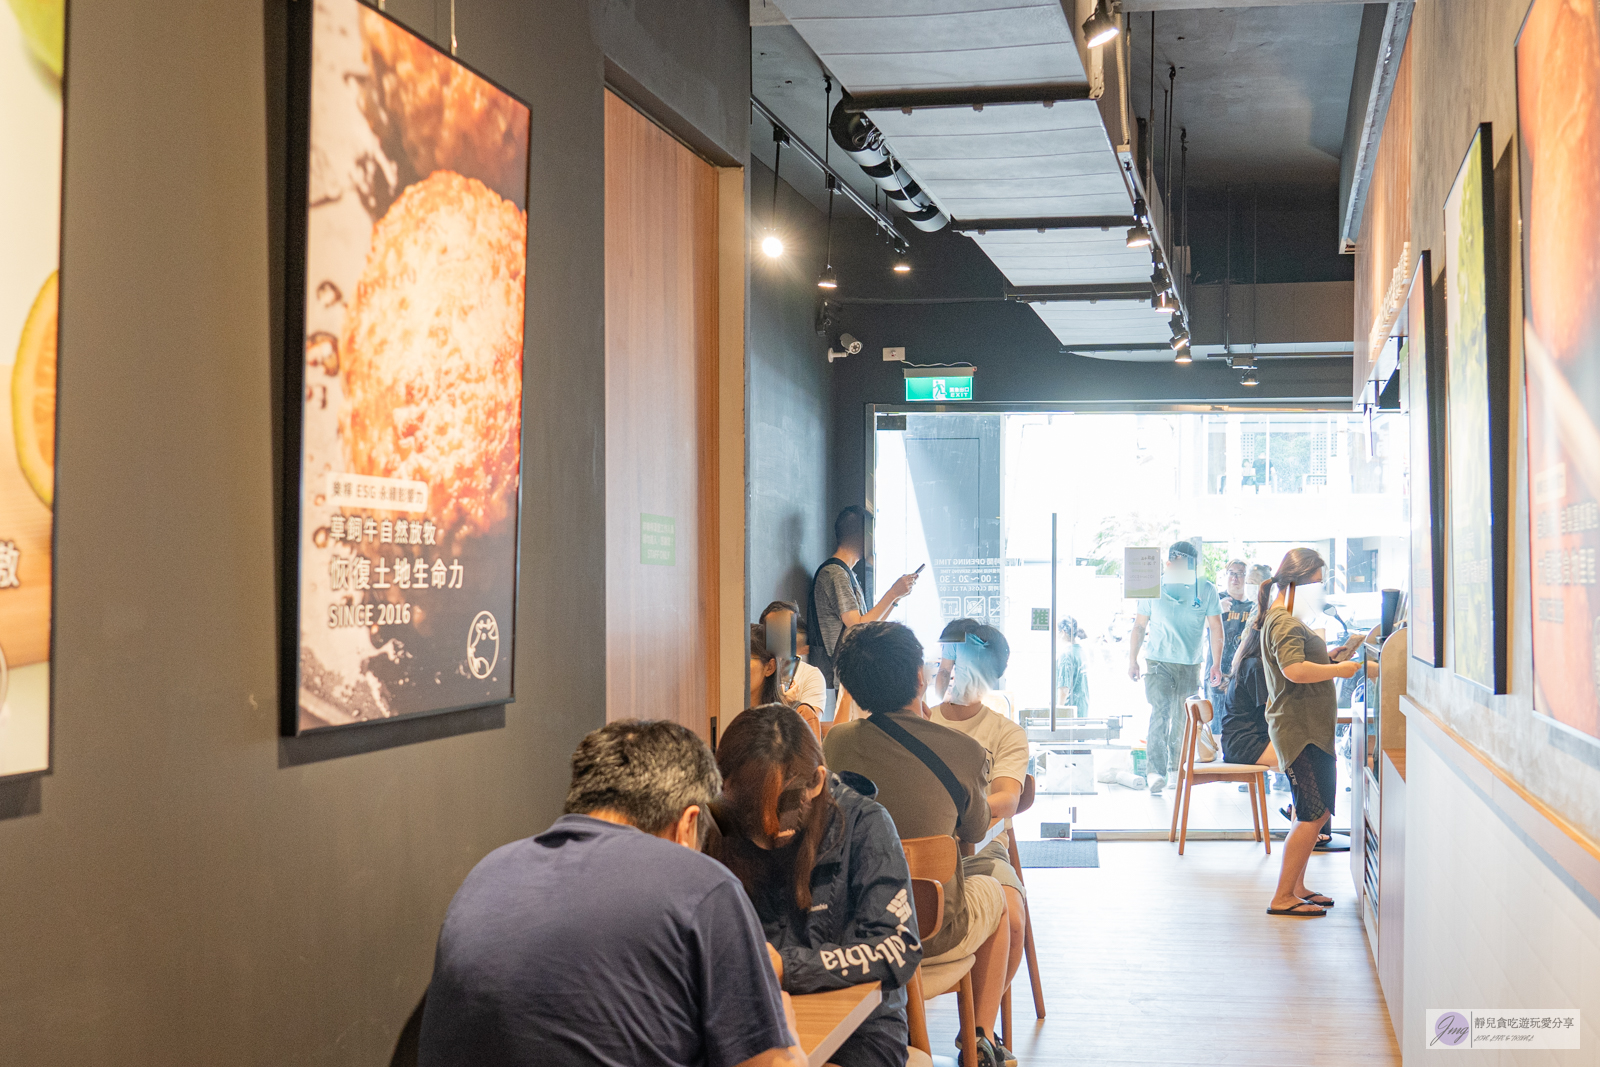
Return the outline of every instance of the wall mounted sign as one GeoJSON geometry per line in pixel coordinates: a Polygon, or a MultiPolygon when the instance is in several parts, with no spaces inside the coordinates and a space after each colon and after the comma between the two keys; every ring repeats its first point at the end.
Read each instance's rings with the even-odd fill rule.
{"type": "Polygon", "coordinates": [[[61,212],[65,3],[0,4],[0,138],[5,166],[0,167],[0,361],[0,382],[10,383],[0,431],[0,777],[48,771],[51,764],[51,673],[54,461],[61,212]]]}
{"type": "Polygon", "coordinates": [[[1400,380],[1403,410],[1409,419],[1410,596],[1407,610],[1411,634],[1407,645],[1412,656],[1434,667],[1444,666],[1445,439],[1443,370],[1437,351],[1431,284],[1431,252],[1423,250],[1405,307],[1396,322],[1395,334],[1400,340],[1400,380]]]}
{"type": "Polygon", "coordinates": [[[1447,357],[1449,548],[1455,673],[1495,693],[1507,692],[1509,468],[1508,453],[1509,362],[1506,300],[1497,269],[1491,127],[1486,122],[1478,127],[1445,204],[1447,357]]]}
{"type": "Polygon", "coordinates": [[[961,367],[957,368],[905,368],[905,399],[909,402],[971,401],[973,397],[973,379],[976,368],[961,367]]]}
{"type": "Polygon", "coordinates": [[[290,4],[289,234],[285,574],[282,619],[283,727],[287,733],[507,702],[511,699],[517,574],[530,111],[526,105],[396,22],[354,0],[290,4]]]}
{"type": "Polygon", "coordinates": [[[676,566],[675,517],[640,514],[640,562],[647,565],[676,566]]]}
{"type": "Polygon", "coordinates": [[[1593,179],[1600,167],[1600,21],[1594,4],[1534,0],[1517,41],[1516,59],[1523,235],[1524,357],[1529,465],[1534,703],[1537,713],[1590,738],[1600,737],[1600,490],[1600,265],[1593,252],[1600,243],[1600,193],[1593,179]]]}
{"type": "Polygon", "coordinates": [[[1123,571],[1124,597],[1128,599],[1155,599],[1160,597],[1163,566],[1163,550],[1159,547],[1126,547],[1124,551],[1123,571]]]}

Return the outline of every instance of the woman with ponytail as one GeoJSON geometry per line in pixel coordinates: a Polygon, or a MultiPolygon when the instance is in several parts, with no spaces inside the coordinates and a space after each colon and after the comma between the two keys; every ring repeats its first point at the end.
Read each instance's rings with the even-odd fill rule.
{"type": "Polygon", "coordinates": [[[792,994],[808,994],[873,981],[881,982],[881,1003],[828,1060],[838,1067],[904,1067],[907,1060],[906,984],[923,958],[911,900],[908,868],[894,824],[884,808],[852,785],[872,793],[873,785],[862,777],[829,773],[815,735],[793,710],[778,703],[747,709],[730,722],[719,743],[716,756],[723,783],[722,799],[712,807],[718,833],[707,849],[737,876],[755,907],[767,941],[782,957],[782,989],[792,994]]]}
{"type": "Polygon", "coordinates": [[[1306,888],[1304,877],[1308,861],[1323,827],[1331,821],[1337,789],[1334,735],[1337,716],[1335,679],[1353,676],[1360,664],[1344,660],[1349,651],[1341,646],[1330,658],[1325,641],[1302,621],[1320,610],[1325,561],[1311,548],[1296,548],[1287,553],[1271,580],[1260,585],[1253,625],[1257,630],[1269,697],[1266,715],[1271,746],[1291,783],[1295,820],[1283,849],[1282,872],[1268,914],[1312,917],[1324,915],[1335,901],[1306,888]]]}

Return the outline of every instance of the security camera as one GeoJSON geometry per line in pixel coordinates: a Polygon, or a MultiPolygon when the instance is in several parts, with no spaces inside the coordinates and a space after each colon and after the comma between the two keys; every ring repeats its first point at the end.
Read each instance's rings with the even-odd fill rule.
{"type": "Polygon", "coordinates": [[[836,340],[839,349],[834,348],[831,344],[828,353],[828,359],[830,363],[836,360],[860,353],[863,347],[863,343],[852,335],[848,333],[841,333],[836,340]]]}

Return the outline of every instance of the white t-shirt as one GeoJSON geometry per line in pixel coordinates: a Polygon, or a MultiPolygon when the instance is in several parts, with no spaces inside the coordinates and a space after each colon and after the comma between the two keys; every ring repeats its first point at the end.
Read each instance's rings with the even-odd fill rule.
{"type": "Polygon", "coordinates": [[[1026,730],[1003,715],[987,707],[968,719],[957,721],[944,717],[942,704],[931,710],[930,720],[966,734],[978,742],[986,750],[988,779],[991,783],[998,777],[1009,777],[1020,785],[1024,783],[1028,772],[1029,750],[1026,730]]]}
{"type": "Polygon", "coordinates": [[[804,661],[796,663],[796,670],[793,682],[783,695],[784,700],[793,707],[802,704],[810,705],[820,718],[826,710],[826,687],[822,672],[816,667],[804,661]]]}

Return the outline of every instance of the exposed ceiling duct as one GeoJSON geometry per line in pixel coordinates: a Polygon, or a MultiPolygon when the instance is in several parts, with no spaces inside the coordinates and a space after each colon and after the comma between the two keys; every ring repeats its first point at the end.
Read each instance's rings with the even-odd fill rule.
{"type": "Polygon", "coordinates": [[[1143,188],[1133,164],[1126,99],[1126,58],[1115,44],[1089,52],[1076,28],[1094,4],[1072,0],[966,0],[958,6],[941,0],[775,0],[789,22],[848,92],[829,123],[836,141],[857,160],[921,230],[953,227],[972,236],[1006,277],[1012,298],[1027,300],[1066,347],[1115,359],[1171,360],[1169,314],[1156,314],[1152,270],[1166,258],[1158,198],[1143,188]],[[1127,234],[1148,199],[1152,246],[1128,248],[1127,234]]]}
{"type": "Polygon", "coordinates": [[[896,161],[887,149],[881,131],[863,114],[846,110],[842,99],[834,110],[829,122],[830,133],[834,140],[886,194],[894,205],[906,214],[913,225],[924,232],[934,232],[948,225],[949,219],[896,161]]]}

